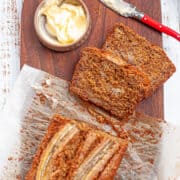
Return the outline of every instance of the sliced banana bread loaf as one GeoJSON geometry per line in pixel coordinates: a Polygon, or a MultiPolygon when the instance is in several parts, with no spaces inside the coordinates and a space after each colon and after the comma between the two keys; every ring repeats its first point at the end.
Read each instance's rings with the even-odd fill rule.
{"type": "Polygon", "coordinates": [[[109,52],[105,51],[95,48],[86,48],[81,52],[81,57],[75,69],[70,88],[70,90],[79,96],[86,101],[90,101],[98,106],[100,106],[114,115],[121,118],[125,118],[132,114],[135,107],[143,98],[149,94],[150,86],[150,82],[146,75],[140,71],[135,67],[129,64],[121,58],[109,52]]]}
{"type": "Polygon", "coordinates": [[[113,30],[108,36],[103,46],[103,50],[108,50],[124,58],[128,63],[136,66],[148,76],[151,82],[152,90],[150,94],[158,87],[164,83],[175,71],[175,67],[171,61],[169,59],[163,50],[159,47],[150,43],[150,42],[133,31],[133,30],[121,23],[120,24],[116,24],[113,30]]]}

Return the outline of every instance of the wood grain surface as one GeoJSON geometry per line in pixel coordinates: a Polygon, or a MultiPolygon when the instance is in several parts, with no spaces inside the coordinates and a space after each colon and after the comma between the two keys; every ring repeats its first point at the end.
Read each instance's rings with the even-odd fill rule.
{"type": "MultiPolygon", "coordinates": [[[[38,0],[24,0],[24,4],[22,13],[21,36],[21,67],[24,63],[40,69],[64,79],[71,80],[72,75],[75,65],[79,59],[79,55],[80,49],[86,46],[90,46],[101,47],[101,46],[105,39],[107,32],[112,29],[113,25],[117,22],[122,22],[129,26],[141,35],[145,37],[153,43],[162,46],[162,39],[160,33],[140,23],[135,20],[128,18],[124,18],[118,15],[103,5],[97,0],[85,0],[85,2],[89,8],[92,19],[92,29],[91,34],[88,40],[79,48],[70,52],[60,53],[54,52],[42,46],[38,40],[34,30],[33,23],[33,19],[35,11],[38,5],[42,1],[38,0]]],[[[151,97],[139,104],[137,110],[145,113],[155,117],[163,118],[164,114],[163,107],[163,87],[160,87],[151,97]]],[[[161,22],[161,8],[159,0],[130,0],[127,2],[130,2],[137,6],[140,9],[148,14],[153,18],[161,22]]]]}

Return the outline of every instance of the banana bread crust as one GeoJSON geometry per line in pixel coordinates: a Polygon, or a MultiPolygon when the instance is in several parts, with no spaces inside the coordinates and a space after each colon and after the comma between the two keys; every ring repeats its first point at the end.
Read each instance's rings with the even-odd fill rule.
{"type": "MultiPolygon", "coordinates": [[[[117,138],[97,129],[93,126],[89,124],[66,119],[56,114],[53,118],[51,123],[44,138],[41,143],[34,158],[30,169],[25,178],[25,180],[32,180],[36,179],[38,170],[41,163],[41,157],[46,150],[50,141],[52,140],[56,133],[68,124],[74,125],[81,131],[79,138],[73,139],[73,143],[70,141],[70,148],[72,144],[76,144],[81,138],[82,141],[79,145],[78,150],[75,150],[76,154],[70,161],[66,158],[65,165],[67,161],[67,166],[62,167],[61,161],[58,162],[60,154],[55,162],[57,166],[56,174],[50,178],[55,180],[60,178],[60,175],[62,175],[62,171],[65,169],[67,174],[63,174],[63,179],[67,179],[69,180],[78,178],[79,174],[81,175],[81,169],[85,169],[86,161],[88,161],[88,157],[90,159],[97,150],[97,147],[103,144],[102,142],[110,141],[113,145],[106,153],[103,157],[103,161],[99,160],[95,165],[91,167],[91,171],[87,175],[88,179],[97,179],[101,176],[101,179],[108,178],[109,180],[113,179],[116,174],[116,172],[120,165],[121,160],[125,151],[127,147],[128,141],[124,139],[117,138]],[[91,133],[89,137],[82,136],[87,133],[91,133]],[[84,145],[82,142],[87,142],[84,145]],[[58,165],[60,166],[58,170],[58,165]]],[[[66,154],[66,151],[70,151],[68,148],[64,148],[62,152],[66,154]]],[[[102,152],[104,151],[102,148],[102,152]]],[[[84,173],[83,174],[84,177],[84,173]]]]}

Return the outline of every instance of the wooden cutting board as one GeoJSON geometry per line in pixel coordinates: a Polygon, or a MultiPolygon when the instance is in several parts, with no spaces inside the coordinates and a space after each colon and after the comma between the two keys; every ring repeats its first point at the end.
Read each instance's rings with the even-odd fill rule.
{"type": "MultiPolygon", "coordinates": [[[[140,23],[135,20],[128,18],[124,18],[118,15],[114,12],[107,8],[97,0],[84,0],[88,7],[90,11],[92,18],[92,31],[90,36],[88,40],[79,48],[75,50],[68,52],[62,53],[58,53],[50,50],[42,46],[38,40],[34,30],[33,23],[33,19],[35,11],[37,7],[41,0],[24,0],[22,15],[21,34],[21,67],[25,64],[41,69],[49,73],[64,79],[67,80],[71,80],[72,75],[75,65],[79,59],[79,55],[80,49],[87,46],[91,46],[100,47],[104,41],[108,30],[111,30],[113,25],[118,22],[122,22],[134,29],[136,32],[145,37],[153,43],[162,46],[162,41],[161,34],[154,30],[140,23]]],[[[163,118],[163,86],[155,92],[153,96],[148,99],[144,101],[137,107],[138,111],[151,115],[155,117],[163,118]]],[[[160,0],[128,0],[133,4],[156,20],[161,21],[161,15],[160,0]]]]}

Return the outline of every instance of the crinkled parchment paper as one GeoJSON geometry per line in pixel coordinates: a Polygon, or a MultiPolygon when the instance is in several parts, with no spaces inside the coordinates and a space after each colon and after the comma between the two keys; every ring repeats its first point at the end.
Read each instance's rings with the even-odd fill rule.
{"type": "Polygon", "coordinates": [[[0,149],[0,179],[7,180],[22,179],[30,167],[31,162],[41,140],[44,135],[54,113],[59,113],[64,116],[74,119],[91,123],[109,133],[122,138],[127,138],[126,133],[128,134],[129,143],[127,151],[123,158],[119,169],[117,173],[116,179],[135,180],[143,179],[147,180],[158,179],[162,180],[171,179],[178,179],[180,168],[180,152],[177,151],[180,149],[180,128],[176,127],[166,123],[162,120],[150,117],[137,113],[130,117],[128,121],[119,120],[96,107],[88,103],[83,102],[68,91],[69,84],[68,82],[28,66],[24,66],[21,72],[4,110],[0,115],[0,140],[1,144],[0,149]]]}

